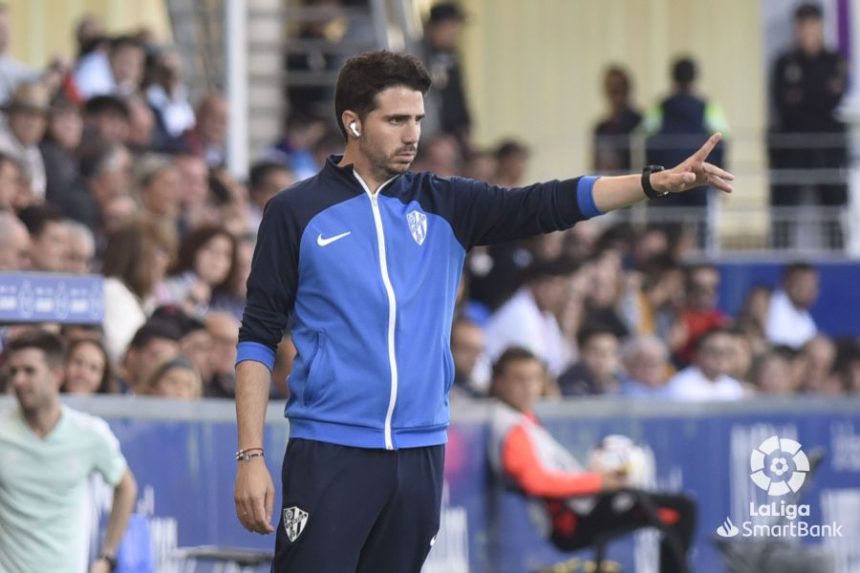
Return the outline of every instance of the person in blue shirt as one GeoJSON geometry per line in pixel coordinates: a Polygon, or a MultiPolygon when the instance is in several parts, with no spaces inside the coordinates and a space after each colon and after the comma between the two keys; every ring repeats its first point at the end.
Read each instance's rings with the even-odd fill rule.
{"type": "Polygon", "coordinates": [[[236,399],[238,442],[235,500],[238,519],[248,530],[264,534],[276,531],[271,522],[275,496],[273,482],[262,457],[265,412],[277,346],[289,323],[297,354],[289,380],[290,394],[285,413],[291,426],[282,472],[283,495],[273,572],[419,571],[436,537],[440,518],[444,447],[449,419],[447,395],[455,377],[449,342],[457,288],[468,249],[568,228],[576,222],[665,193],[682,192],[706,183],[730,193],[732,175],[704,161],[721,137],[716,133],[693,156],[671,169],[648,168],[641,176],[582,177],[508,189],[473,180],[409,171],[419,144],[425,96],[431,82],[426,69],[415,56],[379,51],[351,57],[341,69],[336,89],[335,114],[346,144],[344,155],[331,156],[320,173],[277,194],[265,208],[253,260],[238,347],[236,399]]]}

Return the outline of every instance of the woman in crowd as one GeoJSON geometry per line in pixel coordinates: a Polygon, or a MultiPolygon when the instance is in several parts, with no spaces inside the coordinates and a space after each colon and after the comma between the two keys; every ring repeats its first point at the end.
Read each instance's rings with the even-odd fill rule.
{"type": "Polygon", "coordinates": [[[107,351],[100,341],[92,339],[81,339],[72,343],[67,352],[65,364],[65,378],[61,389],[64,393],[83,395],[115,393],[116,385],[107,351]]]}
{"type": "Polygon", "coordinates": [[[159,294],[161,304],[178,304],[189,314],[201,317],[209,311],[213,297],[216,293],[229,291],[235,282],[235,276],[238,271],[237,259],[238,255],[237,240],[221,226],[203,226],[192,231],[181,242],[177,259],[170,271],[168,279],[164,281],[162,290],[159,294]]]}
{"type": "Polygon", "coordinates": [[[135,168],[135,188],[137,197],[144,210],[153,217],[165,219],[178,228],[181,211],[181,197],[182,191],[180,174],[172,158],[168,156],[153,154],[149,154],[142,157],[135,168]]]}
{"type": "Polygon", "coordinates": [[[102,274],[106,277],[104,285],[105,307],[103,324],[107,349],[113,363],[118,363],[135,333],[144,323],[154,308],[154,294],[156,286],[164,280],[175,242],[173,231],[162,223],[148,219],[143,219],[124,226],[110,236],[103,258],[102,274]]]}

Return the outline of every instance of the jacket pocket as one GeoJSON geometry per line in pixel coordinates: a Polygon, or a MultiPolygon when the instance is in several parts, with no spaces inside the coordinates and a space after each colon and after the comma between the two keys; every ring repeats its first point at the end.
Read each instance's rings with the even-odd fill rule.
{"type": "Polygon", "coordinates": [[[322,375],[325,369],[325,363],[326,337],[324,332],[318,332],[314,334],[316,342],[314,351],[308,362],[307,371],[306,386],[305,391],[303,396],[305,405],[312,405],[318,400],[323,390],[322,385],[327,383],[326,376],[322,375]]]}
{"type": "Polygon", "coordinates": [[[444,380],[444,396],[442,401],[447,396],[453,385],[455,377],[455,370],[452,353],[449,348],[443,344],[442,360],[444,380]]]}

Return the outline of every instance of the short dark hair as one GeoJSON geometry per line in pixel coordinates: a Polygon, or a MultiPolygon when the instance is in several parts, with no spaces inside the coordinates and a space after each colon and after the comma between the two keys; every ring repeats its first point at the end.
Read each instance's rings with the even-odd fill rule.
{"type": "Polygon", "coordinates": [[[496,380],[504,374],[510,364],[515,362],[529,360],[537,361],[543,366],[543,361],[531,351],[523,347],[517,346],[511,346],[504,351],[495,362],[492,367],[492,379],[496,380]]]}
{"type": "Polygon", "coordinates": [[[172,322],[179,330],[183,338],[193,332],[200,330],[205,330],[205,325],[202,320],[185,312],[179,305],[173,304],[167,304],[157,307],[152,314],[149,320],[154,320],[172,322]]]}
{"type": "Polygon", "coordinates": [[[284,122],[284,130],[297,130],[304,129],[316,123],[325,121],[320,117],[316,115],[302,111],[294,111],[287,116],[284,122]]]}
{"type": "Polygon", "coordinates": [[[524,282],[528,283],[549,278],[570,276],[578,270],[579,266],[576,261],[565,257],[561,257],[551,260],[537,260],[523,270],[522,275],[524,282]]]}
{"type": "Polygon", "coordinates": [[[37,237],[43,232],[48,224],[53,223],[63,223],[65,219],[61,210],[55,204],[45,202],[39,205],[31,205],[20,210],[18,215],[20,220],[24,223],[29,233],[33,237],[37,237]]]}
{"type": "Polygon", "coordinates": [[[130,110],[126,101],[116,96],[110,95],[98,95],[87,100],[84,106],[85,115],[98,115],[112,113],[116,115],[122,116],[125,120],[129,120],[130,116],[130,110]]]}
{"type": "Polygon", "coordinates": [[[576,336],[578,346],[580,350],[586,346],[592,339],[598,336],[607,335],[611,336],[617,340],[619,338],[615,331],[609,326],[599,322],[587,324],[580,328],[576,336]]]}
{"type": "Polygon", "coordinates": [[[47,362],[51,368],[61,368],[64,363],[64,348],[62,340],[59,336],[41,328],[35,328],[33,329],[24,331],[11,339],[6,348],[7,355],[10,355],[15,352],[22,351],[28,349],[37,349],[43,352],[47,362]]]}
{"type": "Polygon", "coordinates": [[[357,113],[362,119],[377,107],[376,95],[389,87],[402,86],[426,94],[431,85],[431,79],[427,70],[416,56],[409,54],[400,54],[383,50],[365,53],[349,58],[340,71],[337,82],[335,97],[335,109],[336,121],[344,139],[347,140],[347,133],[342,123],[342,115],[347,109],[357,113]]]}
{"type": "Polygon", "coordinates": [[[158,384],[167,372],[173,369],[179,369],[192,371],[201,385],[200,389],[202,392],[202,380],[201,375],[197,368],[191,360],[185,356],[180,355],[176,357],[160,363],[150,375],[145,385],[147,393],[154,393],[158,384]]]}
{"type": "Polygon", "coordinates": [[[123,48],[131,48],[145,51],[145,44],[137,37],[129,35],[121,35],[115,37],[110,40],[110,50],[113,52],[123,48]]]}
{"type": "Polygon", "coordinates": [[[697,69],[694,59],[687,57],[682,57],[675,61],[672,70],[672,77],[673,81],[683,87],[688,87],[695,81],[697,74],[697,69]]]}
{"type": "Polygon", "coordinates": [[[799,274],[808,273],[817,273],[817,269],[812,265],[804,261],[796,261],[785,266],[782,274],[783,280],[787,280],[799,274]]]}
{"type": "Polygon", "coordinates": [[[281,171],[290,172],[289,167],[282,163],[269,160],[262,160],[252,165],[249,174],[249,192],[254,193],[264,185],[265,181],[272,173],[281,171]]]}
{"type": "Polygon", "coordinates": [[[694,275],[701,271],[711,271],[715,273],[722,279],[719,269],[714,263],[708,262],[700,262],[698,263],[694,263],[684,268],[685,276],[685,281],[687,289],[692,289],[694,275]]]}
{"type": "Polygon", "coordinates": [[[707,341],[716,336],[723,335],[731,337],[736,335],[729,327],[716,327],[708,330],[701,334],[694,344],[695,352],[698,354],[707,342],[707,341]]]}
{"type": "Polygon", "coordinates": [[[174,322],[164,318],[151,318],[137,330],[129,344],[129,348],[140,349],[146,346],[154,339],[164,339],[179,342],[181,335],[180,327],[174,322]]]}
{"type": "Polygon", "coordinates": [[[798,5],[794,12],[794,19],[796,22],[800,22],[808,20],[821,20],[823,17],[823,13],[820,5],[816,3],[808,2],[798,5]]]}
{"type": "Polygon", "coordinates": [[[449,21],[462,22],[465,20],[465,15],[457,2],[439,2],[431,7],[427,23],[431,25],[449,21]]]}
{"type": "Polygon", "coordinates": [[[525,144],[518,140],[514,139],[506,139],[499,144],[495,152],[495,157],[497,161],[503,161],[518,155],[529,155],[529,148],[525,144]]]}
{"type": "Polygon", "coordinates": [[[625,96],[630,94],[632,87],[632,81],[630,76],[626,69],[620,65],[616,64],[612,64],[604,71],[604,81],[608,80],[611,76],[621,80],[621,88],[625,96]]]}

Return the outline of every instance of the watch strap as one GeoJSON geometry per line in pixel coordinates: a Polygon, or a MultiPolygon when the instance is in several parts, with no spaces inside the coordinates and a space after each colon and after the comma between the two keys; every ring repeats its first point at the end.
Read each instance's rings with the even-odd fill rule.
{"type": "Polygon", "coordinates": [[[655,199],[661,198],[666,196],[669,192],[659,192],[654,189],[651,183],[650,176],[654,173],[660,172],[665,170],[664,166],[656,165],[648,165],[643,169],[641,179],[641,185],[645,194],[648,198],[655,199]]]}

